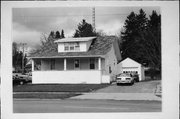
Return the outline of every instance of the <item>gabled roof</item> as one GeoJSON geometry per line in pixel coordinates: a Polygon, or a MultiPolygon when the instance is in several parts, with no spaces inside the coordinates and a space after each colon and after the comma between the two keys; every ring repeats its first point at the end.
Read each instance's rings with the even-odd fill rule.
{"type": "Polygon", "coordinates": [[[111,48],[114,41],[117,40],[117,37],[113,36],[108,36],[104,37],[98,37],[93,40],[91,45],[88,51],[86,52],[58,52],[57,48],[57,44],[52,45],[53,47],[46,48],[39,50],[39,51],[32,54],[31,54],[30,58],[50,58],[57,57],[55,58],[72,57],[86,57],[90,56],[95,57],[101,57],[105,55],[106,55],[106,53],[110,51],[111,48]]]}
{"type": "Polygon", "coordinates": [[[95,39],[97,37],[81,37],[77,38],[65,38],[54,41],[57,43],[62,42],[60,43],[67,42],[76,42],[89,41],[95,39]]]}
{"type": "Polygon", "coordinates": [[[127,58],[121,61],[120,63],[126,62],[129,61],[139,65],[142,65],[140,63],[128,57],[127,58]]]}

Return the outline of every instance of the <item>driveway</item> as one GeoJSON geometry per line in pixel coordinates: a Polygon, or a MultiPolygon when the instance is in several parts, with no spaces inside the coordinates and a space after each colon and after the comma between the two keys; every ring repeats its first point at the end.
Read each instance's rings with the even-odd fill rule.
{"type": "Polygon", "coordinates": [[[94,92],[97,93],[154,93],[157,85],[160,84],[161,84],[161,80],[156,80],[154,81],[150,81],[142,82],[134,83],[134,85],[130,86],[132,85],[121,85],[117,86],[116,84],[112,84],[112,85],[105,88],[100,89],[94,92]]]}
{"type": "Polygon", "coordinates": [[[98,90],[90,93],[85,93],[82,95],[77,96],[69,98],[72,99],[95,99],[112,100],[138,100],[155,101],[161,101],[161,97],[156,96],[155,94],[156,86],[160,84],[161,81],[155,80],[157,81],[152,81],[140,82],[133,84],[135,85],[129,86],[125,85],[121,86],[117,86],[116,84],[113,84],[108,87],[101,89],[98,90]]]}

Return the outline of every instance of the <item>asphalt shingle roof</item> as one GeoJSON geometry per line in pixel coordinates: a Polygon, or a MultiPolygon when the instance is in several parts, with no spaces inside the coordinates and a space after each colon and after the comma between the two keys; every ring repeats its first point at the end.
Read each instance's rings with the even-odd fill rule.
{"type": "Polygon", "coordinates": [[[104,55],[111,49],[112,45],[112,44],[116,38],[115,36],[107,36],[105,37],[98,37],[95,39],[93,41],[88,51],[86,52],[63,52],[59,53],[57,49],[58,47],[57,43],[53,43],[52,45],[47,45],[47,47],[45,48],[43,48],[36,52],[30,55],[31,58],[44,58],[48,57],[46,58],[55,57],[73,57],[78,56],[76,57],[91,56],[102,56],[104,55]]]}

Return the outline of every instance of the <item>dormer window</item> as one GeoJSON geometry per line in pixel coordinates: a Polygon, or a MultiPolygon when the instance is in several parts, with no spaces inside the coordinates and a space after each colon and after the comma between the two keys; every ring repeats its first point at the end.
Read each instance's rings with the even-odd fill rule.
{"type": "Polygon", "coordinates": [[[77,43],[64,43],[64,51],[79,51],[80,49],[80,47],[79,42],[75,42],[77,43]]]}
{"type": "Polygon", "coordinates": [[[80,37],[78,38],[65,38],[54,41],[56,43],[58,43],[58,51],[59,53],[66,52],[86,52],[88,51],[90,47],[92,42],[96,37],[80,37]]]}

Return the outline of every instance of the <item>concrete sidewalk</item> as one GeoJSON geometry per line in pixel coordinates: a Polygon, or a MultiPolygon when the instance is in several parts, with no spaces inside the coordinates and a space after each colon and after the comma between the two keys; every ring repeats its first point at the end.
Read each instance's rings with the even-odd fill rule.
{"type": "Polygon", "coordinates": [[[155,101],[161,101],[161,98],[156,96],[154,95],[156,94],[150,93],[83,93],[83,95],[72,97],[69,99],[96,99],[111,100],[140,100],[155,101]]]}

